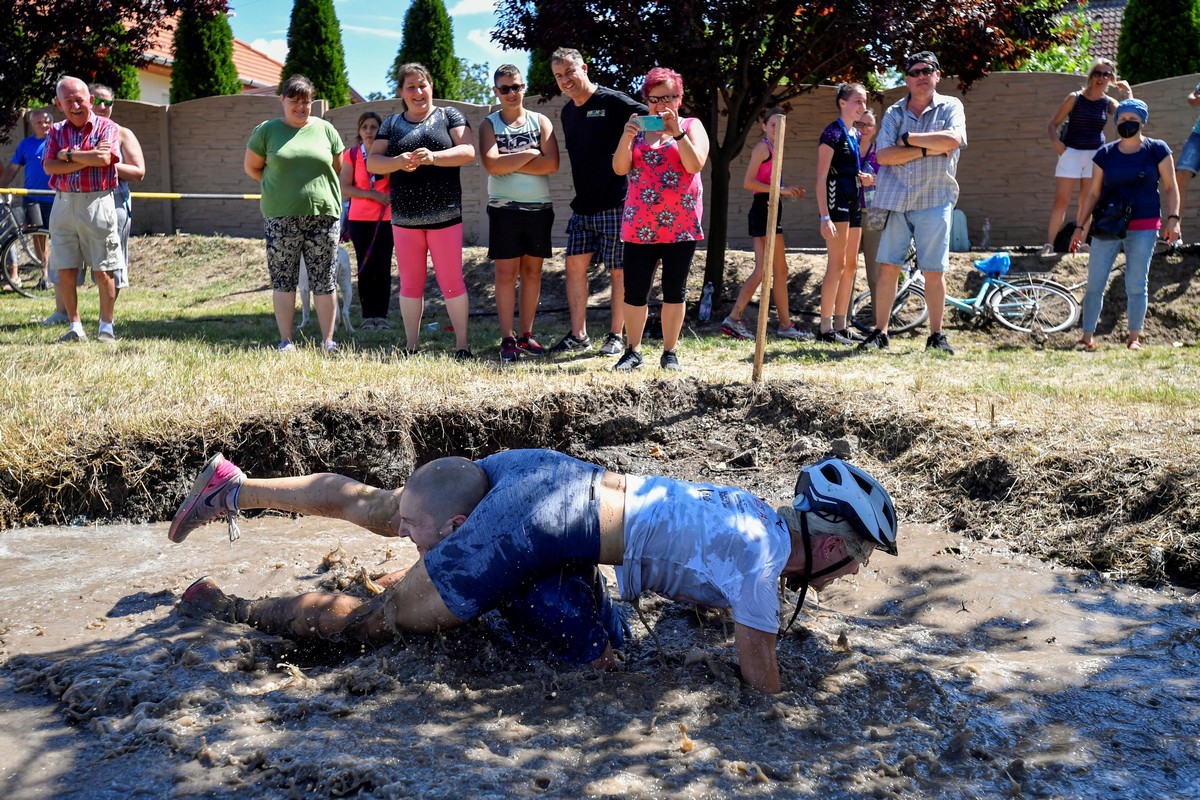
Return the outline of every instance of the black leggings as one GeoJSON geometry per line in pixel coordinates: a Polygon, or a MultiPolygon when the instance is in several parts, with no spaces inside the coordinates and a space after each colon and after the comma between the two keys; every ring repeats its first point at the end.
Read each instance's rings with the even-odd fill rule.
{"type": "Polygon", "coordinates": [[[358,286],[363,318],[387,318],[392,288],[391,266],[394,242],[391,227],[390,217],[385,211],[385,218],[379,223],[372,221],[348,221],[350,238],[354,246],[358,261],[358,286]]]}
{"type": "Polygon", "coordinates": [[[646,306],[658,260],[662,260],[662,294],[664,303],[684,303],[686,299],[686,285],[696,246],[696,241],[680,241],[682,242],[648,244],[624,243],[624,302],[631,306],[646,306]]]}

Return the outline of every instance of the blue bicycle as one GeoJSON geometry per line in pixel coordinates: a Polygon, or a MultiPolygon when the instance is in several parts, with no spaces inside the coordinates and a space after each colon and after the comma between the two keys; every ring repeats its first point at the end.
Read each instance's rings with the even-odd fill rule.
{"type": "MultiPolygon", "coordinates": [[[[1008,254],[1001,252],[987,259],[976,261],[975,266],[985,277],[975,296],[970,298],[946,297],[946,305],[959,319],[969,324],[985,324],[993,320],[1012,330],[1023,333],[1046,334],[1062,332],[1072,327],[1080,317],[1080,304],[1069,288],[1051,279],[1028,275],[1011,280],[1004,279],[1011,263],[1008,254]]],[[[898,333],[913,330],[925,322],[928,316],[922,273],[918,270],[914,259],[908,259],[904,265],[889,325],[889,332],[898,333]]],[[[870,291],[858,294],[851,306],[852,323],[860,329],[869,331],[875,326],[870,291]]]]}

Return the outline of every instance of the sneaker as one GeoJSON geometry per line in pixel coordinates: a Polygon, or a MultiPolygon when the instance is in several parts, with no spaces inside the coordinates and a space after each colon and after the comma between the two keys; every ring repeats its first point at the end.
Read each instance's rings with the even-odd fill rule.
{"type": "Polygon", "coordinates": [[[227,595],[208,577],[202,577],[189,586],[184,592],[178,604],[178,609],[181,615],[193,618],[211,618],[232,620],[232,611],[235,607],[235,600],[227,595]]]}
{"type": "Polygon", "coordinates": [[[751,339],[755,338],[754,333],[749,330],[743,320],[736,320],[731,317],[727,316],[723,321],[720,329],[722,333],[738,339],[751,339]]]}
{"type": "Polygon", "coordinates": [[[292,352],[296,349],[293,343],[289,340],[285,340],[278,343],[275,348],[277,352],[292,352]]]}
{"type": "Polygon", "coordinates": [[[73,343],[86,342],[88,337],[83,333],[70,329],[58,339],[58,343],[73,343]]]}
{"type": "Polygon", "coordinates": [[[660,359],[660,367],[665,370],[674,371],[683,371],[675,350],[664,350],[660,359]]]}
{"type": "Polygon", "coordinates": [[[932,349],[941,351],[949,355],[953,355],[955,351],[949,343],[947,338],[944,333],[939,331],[932,334],[928,337],[925,349],[928,351],[932,349]]]}
{"type": "Polygon", "coordinates": [[[516,341],[516,345],[524,354],[532,356],[541,356],[546,353],[546,349],[533,337],[532,332],[528,332],[519,337],[516,341]]]}
{"type": "Polygon", "coordinates": [[[845,338],[856,344],[864,341],[866,337],[862,335],[856,330],[849,328],[845,328],[837,332],[845,338]]]}
{"type": "Polygon", "coordinates": [[[246,477],[242,470],[218,453],[209,460],[195,481],[190,492],[174,516],[168,532],[169,541],[181,543],[194,529],[223,517],[227,520],[230,542],[236,541],[240,534],[236,521],[238,511],[229,509],[229,497],[232,492],[236,506],[236,494],[246,477]]]}
{"type": "Polygon", "coordinates": [[[517,340],[513,337],[503,337],[500,347],[500,358],[502,362],[511,363],[517,360],[521,352],[518,346],[517,340]]]}
{"type": "Polygon", "coordinates": [[[390,330],[391,328],[390,324],[386,318],[375,318],[375,330],[390,330]]]}
{"type": "Polygon", "coordinates": [[[794,323],[789,328],[778,328],[776,332],[777,337],[783,339],[806,341],[811,341],[815,339],[815,335],[811,331],[799,329],[794,323]]]}
{"type": "Polygon", "coordinates": [[[475,357],[470,349],[466,348],[460,348],[455,351],[453,358],[458,361],[467,361],[474,360],[475,357]]]}
{"type": "Polygon", "coordinates": [[[634,370],[639,369],[643,366],[644,359],[641,353],[627,348],[613,368],[616,371],[630,372],[634,370]]]}
{"type": "Polygon", "coordinates": [[[854,345],[856,342],[844,336],[841,332],[831,330],[824,332],[818,333],[816,337],[816,342],[827,344],[854,345]]]}
{"type": "Polygon", "coordinates": [[[359,330],[362,331],[372,331],[378,329],[374,318],[366,318],[360,323],[359,330]]]}
{"type": "Polygon", "coordinates": [[[879,329],[875,329],[868,335],[866,339],[859,344],[857,348],[860,351],[878,350],[887,349],[890,343],[890,338],[888,333],[879,329]]]}
{"type": "Polygon", "coordinates": [[[549,353],[556,355],[570,353],[585,352],[591,349],[592,343],[590,338],[585,334],[580,339],[569,333],[561,338],[558,342],[549,349],[549,353]]]}
{"type": "Polygon", "coordinates": [[[334,341],[330,340],[323,343],[322,348],[324,355],[329,356],[337,355],[341,349],[339,345],[334,341]]]}
{"type": "Polygon", "coordinates": [[[107,331],[101,331],[97,334],[96,341],[106,344],[113,344],[118,341],[113,332],[107,331]]]}
{"type": "Polygon", "coordinates": [[[1042,247],[1039,253],[1039,257],[1046,258],[1056,255],[1054,245],[1053,243],[1047,242],[1042,247]]]}
{"type": "Polygon", "coordinates": [[[69,316],[64,312],[56,310],[56,311],[40,322],[41,325],[46,326],[60,324],[69,324],[70,320],[69,316]]]}
{"type": "Polygon", "coordinates": [[[613,356],[622,354],[625,349],[625,342],[624,338],[620,333],[609,332],[599,350],[600,354],[613,356]]]}

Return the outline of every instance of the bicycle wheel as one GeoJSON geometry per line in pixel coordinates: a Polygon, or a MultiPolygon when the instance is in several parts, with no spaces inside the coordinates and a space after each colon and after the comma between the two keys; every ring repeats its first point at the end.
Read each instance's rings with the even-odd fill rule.
{"type": "MultiPolygon", "coordinates": [[[[925,323],[928,317],[928,310],[923,289],[919,284],[913,283],[898,292],[893,305],[888,327],[889,333],[896,334],[910,331],[925,323]]],[[[870,291],[862,293],[855,298],[851,307],[851,323],[858,329],[869,332],[875,329],[875,320],[870,291]]]]}
{"type": "Polygon", "coordinates": [[[1080,312],[1079,303],[1070,291],[1058,284],[1046,281],[1024,280],[1010,283],[992,294],[988,299],[988,307],[990,315],[1006,327],[1019,332],[1030,333],[1037,329],[1044,333],[1057,333],[1068,329],[1078,320],[1080,312]]]}
{"type": "Polygon", "coordinates": [[[52,296],[53,288],[46,283],[43,258],[48,253],[50,238],[49,231],[43,228],[38,230],[13,234],[0,249],[0,271],[3,275],[3,280],[15,291],[27,297],[43,297],[52,296]]]}

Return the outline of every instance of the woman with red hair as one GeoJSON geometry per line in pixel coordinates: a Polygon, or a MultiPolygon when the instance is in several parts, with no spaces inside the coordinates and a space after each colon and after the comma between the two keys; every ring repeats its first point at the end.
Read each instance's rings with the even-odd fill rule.
{"type": "Polygon", "coordinates": [[[699,119],[679,116],[683,93],[682,76],[668,68],[656,67],[647,74],[641,90],[650,112],[648,116],[631,115],[613,157],[613,170],[619,175],[628,175],[628,187],[622,219],[621,239],[625,244],[625,271],[624,304],[627,347],[614,369],[628,372],[643,366],[641,347],[647,316],[647,304],[657,262],[662,261],[662,312],[663,350],[659,364],[664,369],[680,371],[676,348],[684,320],[687,280],[697,241],[704,239],[701,225],[703,188],[700,175],[709,153],[709,138],[699,119]]]}

